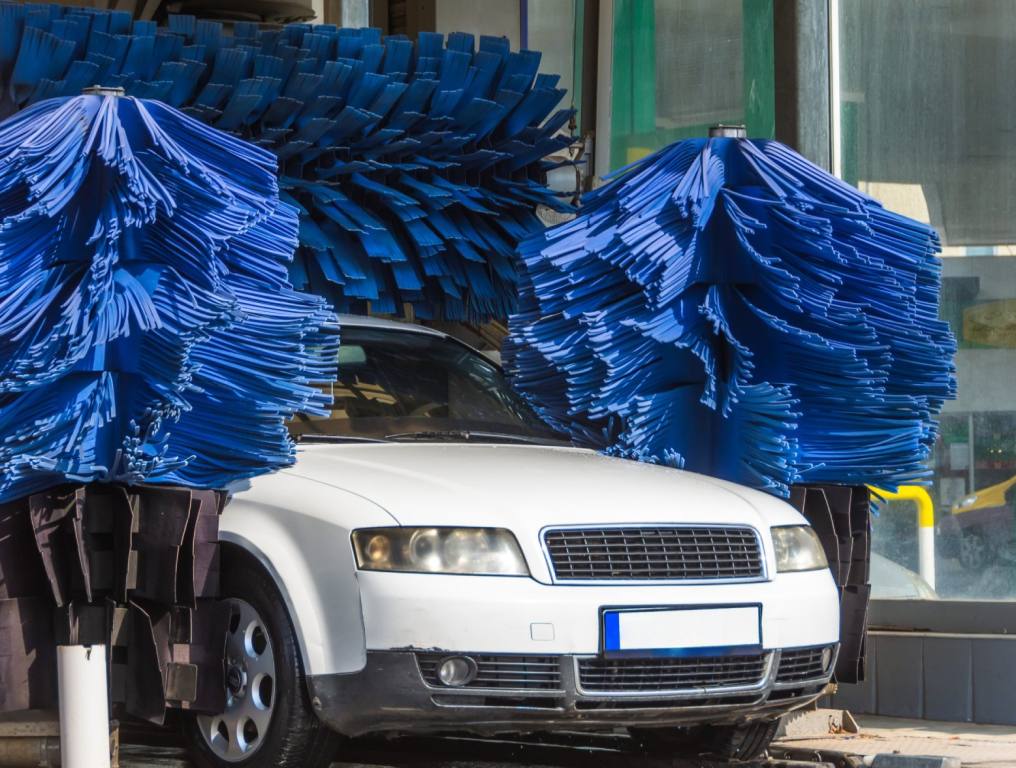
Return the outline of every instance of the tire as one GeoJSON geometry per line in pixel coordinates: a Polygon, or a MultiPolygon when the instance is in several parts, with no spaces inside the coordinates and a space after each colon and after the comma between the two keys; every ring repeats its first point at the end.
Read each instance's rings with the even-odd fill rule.
{"type": "Polygon", "coordinates": [[[753,761],[763,756],[775,736],[779,723],[777,719],[727,726],[699,726],[690,728],[652,729],[630,729],[631,736],[645,752],[656,758],[685,758],[704,757],[729,761],[753,761]]]}
{"type": "Polygon", "coordinates": [[[222,547],[222,597],[233,604],[234,610],[227,647],[227,682],[229,703],[225,712],[213,716],[185,713],[183,720],[184,736],[192,762],[200,768],[324,768],[332,763],[341,739],[318,719],[310,703],[296,636],[282,598],[271,579],[254,560],[241,551],[222,547]]]}
{"type": "Polygon", "coordinates": [[[975,573],[984,569],[992,558],[992,546],[989,538],[980,527],[962,530],[960,534],[959,547],[959,558],[961,566],[967,571],[975,573]]]}

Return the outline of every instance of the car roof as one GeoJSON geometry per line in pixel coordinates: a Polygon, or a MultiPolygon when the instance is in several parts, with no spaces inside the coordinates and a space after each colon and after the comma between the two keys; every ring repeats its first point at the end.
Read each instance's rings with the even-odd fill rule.
{"type": "Polygon", "coordinates": [[[448,335],[440,331],[407,321],[359,315],[339,314],[340,332],[342,328],[349,327],[387,329],[408,332],[414,332],[432,336],[447,337],[448,335]]]}

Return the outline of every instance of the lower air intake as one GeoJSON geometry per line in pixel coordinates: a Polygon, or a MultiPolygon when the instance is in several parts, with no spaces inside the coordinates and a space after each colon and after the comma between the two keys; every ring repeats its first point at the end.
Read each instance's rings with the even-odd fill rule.
{"type": "Polygon", "coordinates": [[[680,691],[708,688],[724,688],[760,684],[765,674],[767,654],[671,659],[604,659],[596,658],[580,659],[578,663],[580,684],[584,692],[645,692],[680,691]]]}
{"type": "Polygon", "coordinates": [[[777,676],[777,683],[786,683],[812,680],[823,677],[827,674],[823,654],[830,646],[819,646],[807,648],[784,650],[781,655],[777,676]]]}

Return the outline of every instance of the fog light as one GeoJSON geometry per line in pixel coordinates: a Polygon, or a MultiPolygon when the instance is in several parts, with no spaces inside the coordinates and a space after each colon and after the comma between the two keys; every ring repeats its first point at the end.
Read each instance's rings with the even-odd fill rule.
{"type": "Polygon", "coordinates": [[[468,657],[452,657],[444,660],[438,665],[438,677],[441,683],[447,686],[456,687],[464,686],[473,680],[476,675],[476,663],[468,657]]]}
{"type": "Polygon", "coordinates": [[[831,664],[833,652],[831,645],[823,648],[821,655],[822,672],[828,672],[831,664]]]}

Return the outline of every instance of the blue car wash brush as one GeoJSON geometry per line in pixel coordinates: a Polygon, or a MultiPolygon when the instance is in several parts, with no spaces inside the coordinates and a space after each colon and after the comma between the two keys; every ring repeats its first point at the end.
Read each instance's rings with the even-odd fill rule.
{"type": "Polygon", "coordinates": [[[956,389],[953,360],[955,341],[938,312],[941,271],[936,233],[928,226],[892,212],[775,141],[747,140],[741,132],[720,128],[710,138],[680,141],[614,174],[609,183],[586,196],[578,218],[527,238],[518,249],[523,268],[519,312],[512,317],[504,356],[514,382],[546,418],[580,442],[644,460],[667,463],[789,496],[792,484],[895,485],[922,481],[938,430],[934,418],[956,389]]]}
{"type": "MultiPolygon", "coordinates": [[[[270,152],[208,126],[163,103],[125,96],[120,88],[92,88],[84,95],[39,100],[0,123],[0,678],[0,711],[49,708],[57,703],[57,659],[65,765],[108,765],[106,682],[114,709],[161,724],[168,705],[213,713],[225,706],[223,647],[232,619],[230,604],[219,601],[218,517],[232,484],[293,463],[295,450],[285,424],[296,412],[324,412],[337,358],[339,327],[325,299],[293,290],[288,271],[298,240],[298,210],[280,199],[276,159],[270,152]]],[[[11,73],[14,94],[23,93],[18,56],[11,73]]]]}

